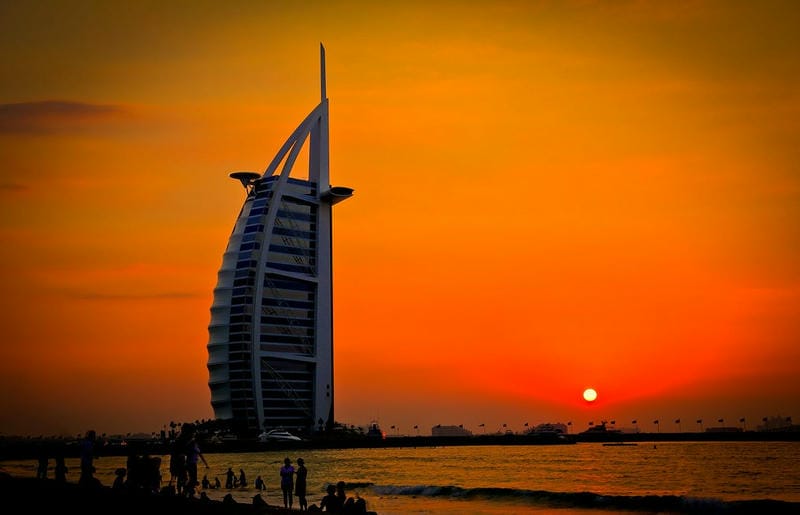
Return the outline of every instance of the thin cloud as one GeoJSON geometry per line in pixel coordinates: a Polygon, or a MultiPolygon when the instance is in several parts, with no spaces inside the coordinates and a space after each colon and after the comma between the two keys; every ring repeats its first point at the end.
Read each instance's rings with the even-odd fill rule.
{"type": "Polygon", "coordinates": [[[103,122],[116,118],[126,113],[122,107],[114,105],[96,104],[56,100],[0,104],[0,133],[37,133],[76,129],[92,125],[98,122],[103,122]]]}

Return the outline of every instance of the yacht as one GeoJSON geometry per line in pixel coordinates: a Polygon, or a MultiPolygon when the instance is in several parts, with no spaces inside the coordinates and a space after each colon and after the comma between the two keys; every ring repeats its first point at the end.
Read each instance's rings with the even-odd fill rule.
{"type": "Polygon", "coordinates": [[[260,434],[258,438],[260,442],[277,441],[302,441],[302,438],[292,434],[285,430],[278,429],[274,429],[269,431],[266,431],[260,434]]]}

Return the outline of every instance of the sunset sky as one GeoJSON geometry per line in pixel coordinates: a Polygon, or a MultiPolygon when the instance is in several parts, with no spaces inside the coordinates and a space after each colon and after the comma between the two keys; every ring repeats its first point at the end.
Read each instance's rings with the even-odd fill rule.
{"type": "Polygon", "coordinates": [[[286,138],[319,101],[319,43],[327,49],[332,184],[355,188],[354,197],[334,207],[335,399],[337,421],[363,426],[375,419],[400,433],[428,433],[435,424],[461,424],[477,432],[560,420],[582,431],[590,421],[610,420],[660,431],[696,429],[695,419],[754,428],[764,416],[800,416],[800,3],[795,1],[405,2],[2,2],[0,10],[0,434],[75,434],[93,428],[100,432],[159,431],[165,423],[213,417],[206,370],[209,311],[222,255],[245,193],[227,174],[235,170],[263,171],[286,138]],[[596,388],[599,398],[590,406],[580,396],[586,387],[596,388]]]}

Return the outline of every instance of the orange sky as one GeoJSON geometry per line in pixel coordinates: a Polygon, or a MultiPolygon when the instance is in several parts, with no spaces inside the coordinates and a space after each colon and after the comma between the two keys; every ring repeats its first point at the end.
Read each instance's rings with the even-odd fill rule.
{"type": "Polygon", "coordinates": [[[793,1],[591,2],[305,2],[297,8],[249,2],[52,2],[0,4],[0,328],[0,434],[74,434],[93,427],[101,432],[156,431],[169,422],[213,417],[207,383],[206,342],[212,292],[227,239],[243,199],[242,186],[226,177],[233,170],[263,170],[290,132],[318,102],[318,43],[325,43],[331,108],[331,182],[355,188],[354,198],[335,207],[335,398],[338,421],[364,426],[373,418],[406,434],[437,424],[521,428],[524,423],[571,421],[577,430],[603,419],[654,431],[652,420],[673,421],[735,422],[745,416],[749,427],[772,415],[800,417],[800,19],[800,7],[793,1]],[[589,385],[600,393],[597,403],[586,406],[579,395],[589,385]]]}

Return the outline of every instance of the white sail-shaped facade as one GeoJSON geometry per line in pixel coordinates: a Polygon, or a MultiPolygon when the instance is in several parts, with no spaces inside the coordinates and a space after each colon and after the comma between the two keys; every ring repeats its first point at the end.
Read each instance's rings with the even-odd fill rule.
{"type": "Polygon", "coordinates": [[[325,91],[324,50],[321,46],[321,101],[289,137],[263,173],[237,172],[230,174],[245,186],[246,197],[227,245],[214,294],[209,327],[208,366],[212,408],[217,419],[226,420],[239,432],[254,432],[276,428],[294,429],[305,432],[324,430],[333,423],[332,205],[351,196],[351,188],[329,186],[328,102],[325,91]],[[302,178],[292,177],[293,167],[306,140],[308,144],[308,173],[302,178]]]}

